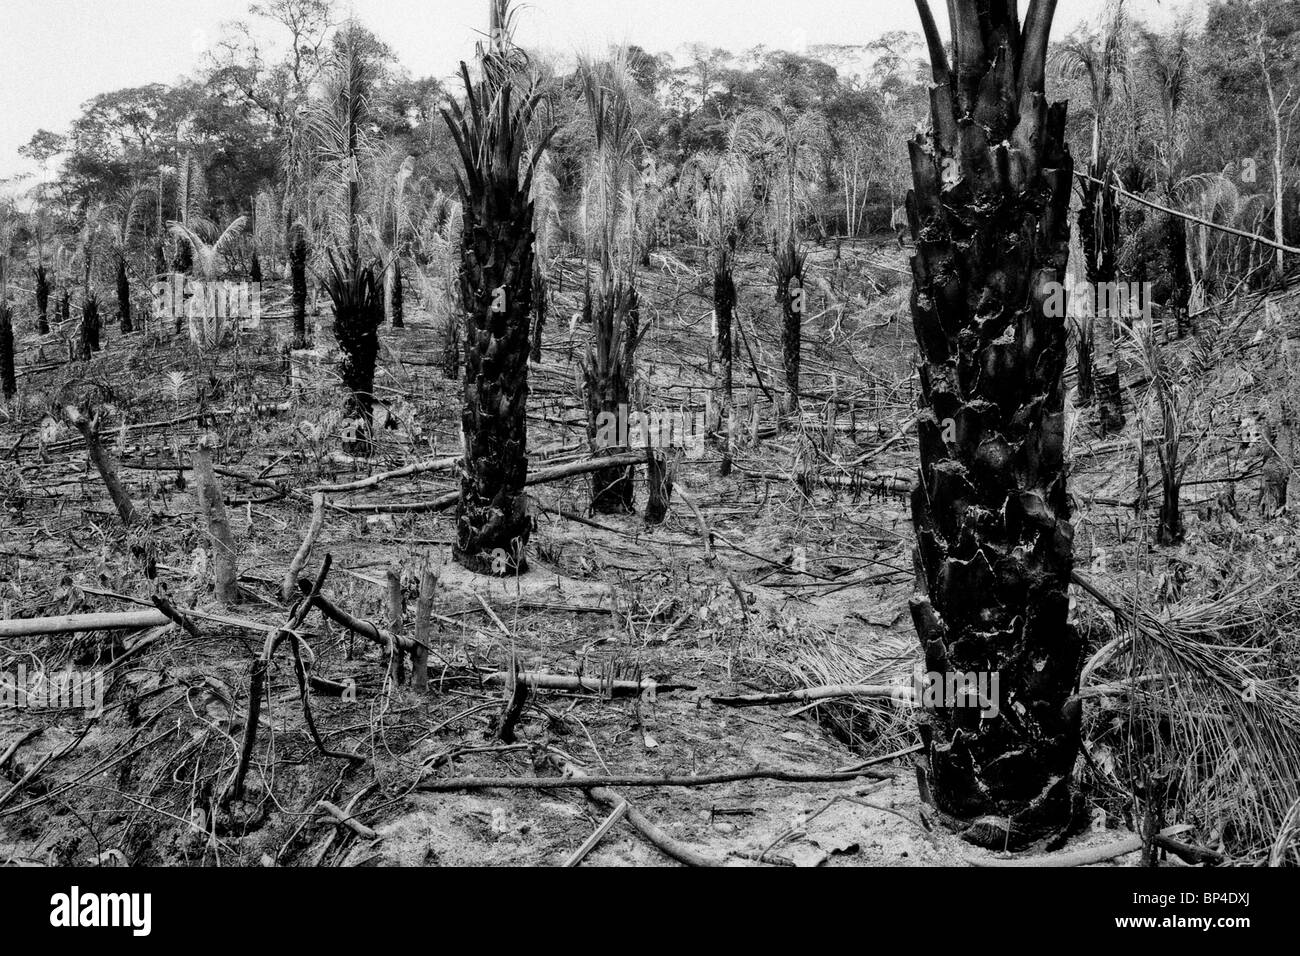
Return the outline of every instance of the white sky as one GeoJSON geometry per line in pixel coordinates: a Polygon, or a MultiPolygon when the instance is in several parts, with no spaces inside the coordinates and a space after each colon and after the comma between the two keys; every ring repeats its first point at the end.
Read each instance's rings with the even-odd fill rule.
{"type": "MultiPolygon", "coordinates": [[[[199,65],[204,47],[218,38],[222,22],[246,16],[247,0],[0,0],[0,178],[35,169],[16,152],[40,127],[64,133],[82,103],[98,93],[155,82],[173,82],[199,65]]],[[[737,53],[758,45],[790,50],[821,43],[865,43],[892,29],[918,30],[917,14],[910,0],[526,0],[520,14],[519,43],[563,52],[600,51],[610,43],[634,42],[657,54],[696,40],[737,53]]],[[[449,76],[461,58],[468,58],[488,15],[485,0],[354,0],[341,4],[391,46],[412,75],[449,76]]],[[[1064,35],[1082,20],[1096,18],[1102,0],[1060,0],[1054,35],[1064,35]]],[[[1170,19],[1172,9],[1203,8],[1205,0],[1129,0],[1133,11],[1157,23],[1170,19]]],[[[946,3],[930,0],[941,30],[946,34],[946,3]]]]}

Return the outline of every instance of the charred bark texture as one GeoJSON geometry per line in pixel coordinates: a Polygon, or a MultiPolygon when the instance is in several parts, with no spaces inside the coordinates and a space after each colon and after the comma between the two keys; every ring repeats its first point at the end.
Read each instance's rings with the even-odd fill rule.
{"type": "Polygon", "coordinates": [[[391,323],[394,328],[404,328],[404,279],[401,260],[399,256],[394,259],[394,271],[390,296],[391,323]]]}
{"type": "Polygon", "coordinates": [[[118,305],[120,331],[124,334],[133,333],[133,327],[130,296],[130,286],[124,257],[119,257],[116,269],[116,293],[118,305]]]}
{"type": "Polygon", "coordinates": [[[1072,698],[1081,666],[1081,642],[1067,618],[1072,549],[1063,448],[1063,385],[1068,343],[1064,318],[1048,315],[1049,283],[1065,283],[1073,163],[1065,144],[1066,106],[1046,103],[1042,81],[1053,3],[1033,0],[1022,31],[1014,4],[952,0],[954,63],[952,69],[924,0],[918,0],[933,64],[930,129],[910,142],[914,188],[907,200],[914,247],[911,309],[921,354],[920,475],[912,496],[918,592],[912,600],[912,614],[930,673],[998,675],[997,709],[991,713],[946,695],[923,713],[929,788],[942,811],[971,824],[964,835],[977,843],[1017,848],[1066,824],[1072,809],[1071,775],[1079,740],[1077,699],[1072,698]]]}
{"type": "Polygon", "coordinates": [[[457,507],[457,542],[452,556],[470,571],[501,576],[526,570],[525,550],[533,526],[524,490],[527,470],[527,364],[530,346],[534,252],[533,205],[529,198],[533,164],[551,135],[545,134],[528,162],[525,133],[539,99],[536,93],[512,103],[516,90],[507,70],[493,58],[484,64],[485,78],[473,85],[464,64],[461,71],[467,98],[464,111],[456,102],[443,112],[462,160],[458,184],[463,210],[460,286],[465,341],[462,428],[465,452],[461,470],[461,492],[457,507]]]}
{"type": "Polygon", "coordinates": [[[98,301],[97,296],[93,293],[89,293],[83,300],[82,310],[83,314],[80,329],[80,359],[87,361],[91,358],[92,353],[100,350],[100,323],[98,301]]]}
{"type": "Polygon", "coordinates": [[[802,323],[804,307],[803,288],[806,254],[791,238],[778,248],[775,259],[775,268],[777,289],[776,298],[783,311],[782,341],[783,347],[783,358],[790,410],[797,409],[800,384],[802,323]]]}
{"type": "Polygon", "coordinates": [[[16,394],[15,345],[12,321],[10,311],[4,303],[0,303],[0,390],[6,400],[16,394]]]}
{"type": "Polygon", "coordinates": [[[308,254],[308,247],[302,229],[294,230],[289,255],[292,291],[292,348],[297,349],[306,348],[306,311],[307,289],[306,269],[308,254]]]}
{"type": "Polygon", "coordinates": [[[37,309],[37,332],[41,335],[49,334],[50,329],[48,319],[48,310],[50,291],[47,271],[43,265],[38,265],[35,270],[35,298],[37,309]]]}
{"type": "Polygon", "coordinates": [[[1093,298],[1086,313],[1088,328],[1086,344],[1081,341],[1078,359],[1079,380],[1078,393],[1080,406],[1091,405],[1095,398],[1099,405],[1099,422],[1103,435],[1117,431],[1125,425],[1114,347],[1114,318],[1104,306],[1116,298],[1104,293],[1118,280],[1118,253],[1120,229],[1120,214],[1113,189],[1109,185],[1111,173],[1108,158],[1103,154],[1088,170],[1089,178],[1079,184],[1080,207],[1077,220],[1084,259],[1084,272],[1093,298]]]}
{"type": "MultiPolygon", "coordinates": [[[[593,303],[589,292],[584,302],[584,310],[592,320],[596,339],[584,368],[584,390],[589,438],[594,456],[612,455],[629,450],[621,445],[604,443],[598,440],[602,416],[613,416],[621,425],[630,403],[630,383],[639,333],[639,308],[636,290],[617,282],[593,303]]],[[[592,472],[592,511],[601,514],[626,514],[634,511],[634,469],[629,466],[616,466],[592,472]]]]}

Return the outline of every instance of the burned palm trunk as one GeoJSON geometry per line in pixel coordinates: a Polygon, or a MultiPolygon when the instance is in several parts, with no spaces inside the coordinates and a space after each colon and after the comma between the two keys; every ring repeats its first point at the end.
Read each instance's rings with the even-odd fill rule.
{"type": "Polygon", "coordinates": [[[305,235],[301,229],[295,229],[290,247],[289,256],[292,292],[292,348],[297,349],[306,348],[306,313],[307,285],[306,272],[308,249],[305,235]]]}
{"type": "Polygon", "coordinates": [[[474,85],[464,64],[461,71],[468,102],[464,110],[454,102],[443,112],[462,162],[458,183],[463,212],[460,281],[465,351],[462,421],[464,447],[457,515],[457,541],[452,554],[457,562],[472,571],[500,576],[526,570],[525,552],[532,526],[524,489],[527,475],[527,376],[534,253],[533,205],[529,197],[533,166],[551,134],[544,135],[531,157],[525,157],[526,133],[540,95],[535,92],[514,104],[514,71],[496,53],[484,57],[484,78],[474,85]]]}
{"type": "Polygon", "coordinates": [[[951,67],[925,0],[918,0],[932,61],[931,129],[909,143],[914,186],[907,203],[914,246],[912,310],[921,357],[920,474],[912,496],[918,590],[910,605],[929,671],[946,693],[925,696],[923,724],[929,789],[941,810],[966,824],[965,837],[986,845],[1017,848],[1067,823],[1072,811],[1071,775],[1079,740],[1079,702],[1072,696],[1081,667],[1081,641],[1067,619],[1072,550],[1063,447],[1063,375],[1067,353],[1066,321],[1046,301],[1066,277],[1072,164],[1065,142],[1065,104],[1048,105],[1044,95],[1044,66],[1053,2],[1033,0],[1022,32],[1014,5],[952,0],[955,67],[951,67]],[[995,689],[991,700],[977,702],[968,679],[995,689]]]}
{"type": "Polygon", "coordinates": [[[263,276],[260,259],[255,249],[252,254],[249,274],[250,282],[259,283],[263,281],[263,276]]]}
{"type": "Polygon", "coordinates": [[[534,320],[530,356],[531,361],[539,364],[542,360],[542,352],[543,332],[549,304],[547,283],[539,265],[535,262],[533,272],[533,298],[534,320]]]}
{"type": "Polygon", "coordinates": [[[1089,166],[1088,178],[1078,185],[1081,204],[1078,214],[1079,236],[1084,258],[1084,272],[1091,298],[1085,304],[1087,342],[1081,346],[1078,358],[1080,406],[1090,405],[1096,399],[1099,406],[1099,423],[1103,434],[1118,431],[1124,424],[1120,383],[1114,348],[1114,319],[1108,306],[1116,300],[1120,216],[1113,189],[1109,186],[1110,168],[1107,158],[1103,154],[1096,163],[1089,166]]]}
{"type": "Polygon", "coordinates": [[[89,292],[83,300],[82,311],[82,321],[80,327],[80,359],[88,361],[91,357],[92,353],[100,350],[100,324],[98,299],[95,293],[89,292]]]}
{"type": "Polygon", "coordinates": [[[519,195],[501,209],[488,196],[476,197],[474,207],[466,203],[461,297],[466,306],[462,426],[465,444],[454,556],[459,563],[475,572],[500,575],[526,570],[525,549],[532,529],[524,492],[527,467],[527,362],[531,311],[531,211],[525,195],[519,195]]]}
{"type": "Polygon", "coordinates": [[[326,289],[331,298],[334,311],[333,331],[342,353],[339,374],[348,393],[344,413],[353,421],[356,431],[353,443],[357,452],[368,453],[372,446],[372,414],[374,402],[373,388],[377,355],[379,349],[378,330],[384,319],[383,291],[374,266],[363,266],[357,256],[353,255],[340,262],[330,253],[331,270],[326,282],[326,289]]]}
{"type": "Polygon", "coordinates": [[[64,291],[61,296],[59,304],[59,319],[61,328],[66,329],[70,321],[71,310],[70,301],[70,292],[64,291]]]}
{"type": "Polygon", "coordinates": [[[35,272],[35,298],[37,310],[37,332],[41,335],[49,334],[50,329],[48,319],[48,311],[50,290],[48,283],[47,271],[43,265],[37,265],[35,272]]]}
{"type": "Polygon", "coordinates": [[[390,293],[390,303],[391,323],[394,328],[404,328],[404,297],[403,285],[404,281],[400,256],[394,259],[394,271],[390,293]]]}
{"type": "Polygon", "coordinates": [[[163,242],[160,237],[154,244],[154,256],[155,280],[160,280],[168,273],[163,242]]]}
{"type": "MultiPolygon", "coordinates": [[[[595,332],[595,341],[583,370],[588,434],[594,456],[605,456],[627,451],[624,432],[627,428],[631,378],[639,329],[639,312],[636,290],[619,281],[593,301],[589,291],[584,302],[584,310],[590,316],[595,332]]],[[[592,472],[592,511],[601,514],[626,514],[634,511],[634,469],[629,466],[616,466],[592,472]]]]}
{"type": "Polygon", "coordinates": [[[11,315],[8,307],[0,301],[0,392],[6,400],[16,394],[15,343],[11,315]]]}
{"type": "Polygon", "coordinates": [[[804,292],[803,288],[806,253],[797,247],[794,238],[789,238],[778,248],[775,258],[775,268],[777,287],[776,298],[783,309],[782,346],[789,407],[792,411],[799,408],[802,326],[804,307],[804,292]]]}
{"type": "Polygon", "coordinates": [[[443,359],[443,374],[445,379],[456,379],[460,373],[460,360],[461,334],[457,314],[453,305],[453,310],[448,315],[444,332],[443,359]]]}
{"type": "Polygon", "coordinates": [[[116,292],[119,315],[119,326],[122,333],[127,334],[131,333],[133,329],[130,295],[130,287],[127,272],[125,258],[120,256],[117,261],[116,272],[116,292]]]}
{"type": "MultiPolygon", "coordinates": [[[[716,383],[725,416],[725,409],[731,406],[733,391],[733,325],[736,300],[736,290],[732,268],[731,251],[725,250],[716,265],[713,280],[713,297],[716,332],[715,340],[719,361],[716,383]]],[[[734,236],[730,241],[732,249],[735,242],[734,236]]]]}

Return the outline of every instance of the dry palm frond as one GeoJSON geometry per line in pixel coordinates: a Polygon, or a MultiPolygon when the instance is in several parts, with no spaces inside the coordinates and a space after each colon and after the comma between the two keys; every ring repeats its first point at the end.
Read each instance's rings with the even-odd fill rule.
{"type": "MultiPolygon", "coordinates": [[[[803,627],[780,630],[781,647],[767,656],[766,663],[775,670],[782,671],[800,687],[811,688],[838,685],[889,684],[909,688],[915,665],[920,659],[915,640],[905,633],[893,631],[874,636],[870,641],[846,639],[834,634],[813,632],[803,627]]],[[[911,710],[886,699],[842,698],[817,703],[815,715],[857,751],[867,756],[893,752],[916,743],[916,727],[911,710]]]]}
{"type": "MultiPolygon", "coordinates": [[[[1229,854],[1258,853],[1260,847],[1272,847],[1295,857],[1295,847],[1282,837],[1294,828],[1293,809],[1300,798],[1300,702],[1295,695],[1294,676],[1279,665],[1275,650],[1280,631],[1295,632],[1294,609],[1300,588],[1300,580],[1295,575],[1278,583],[1250,582],[1212,600],[1184,606],[1159,618],[1145,610],[1121,608],[1106,598],[1103,603],[1126,616],[1129,632],[1102,648],[1084,670],[1085,691],[1090,677],[1107,692],[1127,695],[1130,702],[1126,740],[1108,743],[1104,739],[1113,720],[1093,725],[1093,755],[1104,765],[1117,765],[1131,788],[1156,772],[1167,776],[1165,791],[1177,819],[1197,826],[1209,841],[1221,843],[1229,854]]],[[[1102,597],[1090,582],[1085,585],[1094,596],[1102,597]]],[[[1113,707],[1102,715],[1117,716],[1113,707]]]]}

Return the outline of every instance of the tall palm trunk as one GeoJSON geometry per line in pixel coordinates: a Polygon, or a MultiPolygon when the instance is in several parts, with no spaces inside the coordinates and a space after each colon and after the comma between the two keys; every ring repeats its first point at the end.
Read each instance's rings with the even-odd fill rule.
{"type": "Polygon", "coordinates": [[[926,701],[922,727],[929,787],[938,807],[962,826],[965,838],[989,846],[1017,848],[1067,823],[1072,811],[1071,775],[1079,740],[1079,702],[1072,696],[1081,668],[1081,641],[1067,619],[1072,550],[1063,449],[1063,375],[1067,352],[1064,318],[1050,316],[1046,298],[1066,280],[1072,161],[1065,145],[1065,104],[1048,105],[1044,95],[1044,65],[1055,0],[1032,0],[1022,32],[1015,1],[950,0],[955,64],[951,67],[925,0],[918,1],[933,70],[930,129],[910,142],[913,183],[907,207],[914,242],[912,312],[921,355],[920,476],[912,497],[918,591],[910,605],[928,668],[951,692],[926,701]],[[993,707],[981,709],[955,691],[954,679],[983,674],[997,691],[993,707]]]}
{"type": "Polygon", "coordinates": [[[88,292],[83,299],[82,312],[82,320],[80,328],[80,358],[87,361],[91,358],[92,353],[100,350],[100,323],[98,299],[94,292],[88,292]]]}
{"type": "Polygon", "coordinates": [[[9,307],[0,301],[0,392],[6,400],[16,394],[15,349],[13,328],[9,307]]]}
{"type": "MultiPolygon", "coordinates": [[[[584,366],[584,393],[588,422],[588,432],[594,455],[606,455],[630,450],[622,445],[603,443],[599,438],[601,417],[613,415],[621,432],[630,407],[630,377],[634,364],[636,341],[639,335],[639,311],[636,290],[620,281],[598,295],[593,304],[589,291],[583,307],[592,319],[596,340],[590,361],[584,366]]],[[[592,510],[600,514],[625,514],[634,511],[634,469],[626,466],[601,469],[593,473],[592,510]]]]}
{"type": "Polygon", "coordinates": [[[777,250],[775,258],[775,267],[777,287],[776,297],[783,309],[783,355],[789,406],[792,411],[799,408],[802,326],[804,301],[803,286],[806,255],[798,246],[794,237],[790,235],[777,250]]]}
{"type": "Polygon", "coordinates": [[[462,161],[458,184],[463,211],[460,284],[465,350],[462,425],[464,445],[454,558],[465,568],[479,573],[506,575],[526,570],[525,551],[532,527],[524,490],[527,471],[527,366],[532,298],[534,228],[530,186],[535,160],[550,138],[549,132],[531,157],[524,157],[527,130],[540,96],[535,92],[513,103],[516,79],[495,53],[484,55],[484,78],[473,84],[464,63],[461,71],[467,99],[464,111],[455,101],[443,112],[462,161]]]}
{"type": "Polygon", "coordinates": [[[1097,161],[1089,165],[1089,178],[1079,185],[1081,204],[1077,218],[1084,263],[1084,272],[1092,298],[1086,309],[1089,326],[1087,346],[1089,401],[1084,403],[1085,356],[1079,356],[1080,405],[1090,404],[1095,395],[1099,405],[1099,424],[1104,434],[1118,431],[1124,424],[1119,377],[1114,348],[1114,319],[1107,306],[1118,298],[1111,293],[1118,278],[1119,213],[1114,191],[1110,186],[1110,167],[1105,155],[1100,153],[1097,161]]]}
{"type": "Polygon", "coordinates": [[[116,266],[116,293],[118,305],[120,331],[125,334],[133,333],[133,327],[130,296],[130,288],[126,265],[125,256],[119,255],[116,266]]]}
{"type": "Polygon", "coordinates": [[[539,364],[542,360],[543,332],[549,304],[546,278],[539,265],[535,262],[533,270],[533,297],[534,319],[530,356],[531,361],[539,364]]]}
{"type": "Polygon", "coordinates": [[[400,255],[394,259],[394,269],[391,281],[390,296],[390,305],[391,323],[394,328],[404,328],[404,293],[403,288],[404,280],[400,255]]]}
{"type": "Polygon", "coordinates": [[[35,268],[35,297],[37,309],[37,328],[38,334],[45,335],[50,331],[48,319],[48,308],[50,292],[47,271],[42,263],[35,268]]]}
{"type": "Polygon", "coordinates": [[[300,228],[294,230],[289,255],[292,291],[292,348],[297,349],[306,349],[306,313],[307,287],[306,269],[308,256],[308,249],[304,231],[300,228]]]}

